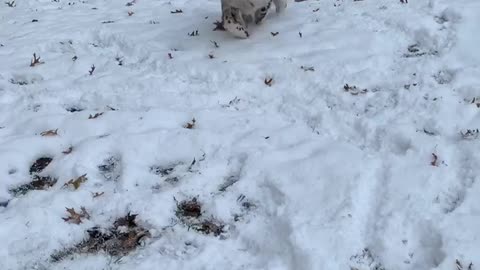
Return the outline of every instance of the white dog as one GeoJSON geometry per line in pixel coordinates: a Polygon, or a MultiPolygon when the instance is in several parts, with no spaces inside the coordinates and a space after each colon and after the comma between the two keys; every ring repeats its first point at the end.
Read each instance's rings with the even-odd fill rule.
{"type": "Polygon", "coordinates": [[[247,31],[248,24],[252,23],[259,24],[263,21],[267,14],[272,2],[274,3],[277,13],[282,12],[287,6],[287,0],[221,0],[222,16],[222,21],[224,29],[237,37],[242,38],[248,38],[249,34],[247,31]]]}

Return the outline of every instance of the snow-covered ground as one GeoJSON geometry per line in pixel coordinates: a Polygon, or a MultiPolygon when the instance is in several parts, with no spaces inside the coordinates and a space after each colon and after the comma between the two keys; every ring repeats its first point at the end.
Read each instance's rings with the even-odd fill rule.
{"type": "Polygon", "coordinates": [[[129,3],[117,0],[21,0],[0,6],[0,203],[0,270],[34,269],[169,269],[374,270],[478,269],[480,265],[480,138],[477,130],[480,126],[480,2],[475,0],[410,0],[408,4],[395,0],[329,0],[290,2],[285,14],[277,15],[272,9],[263,25],[250,29],[250,39],[236,39],[221,31],[211,31],[220,17],[220,0],[139,0],[129,3]],[[91,254],[75,253],[55,263],[50,255],[74,246],[90,235],[86,231],[95,226],[105,228],[129,212],[138,215],[135,221],[150,232],[139,247],[122,257],[112,257],[102,252],[91,254]],[[206,234],[190,228],[176,216],[177,203],[197,197],[204,218],[226,225],[220,235],[206,234]],[[40,156],[54,159],[40,174],[58,180],[51,188],[19,194],[14,189],[33,180],[29,168],[40,156]],[[65,222],[66,208],[85,209],[90,215],[79,224],[65,222]],[[85,174],[87,179],[75,189],[64,184],[85,174]],[[40,57],[41,64],[30,66],[33,53],[40,57]],[[184,127],[193,120],[193,129],[184,127]]]}

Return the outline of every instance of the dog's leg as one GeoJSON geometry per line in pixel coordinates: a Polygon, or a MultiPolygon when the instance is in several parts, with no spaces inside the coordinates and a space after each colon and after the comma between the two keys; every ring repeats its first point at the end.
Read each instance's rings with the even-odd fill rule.
{"type": "Polygon", "coordinates": [[[225,29],[226,30],[236,37],[241,38],[246,38],[250,37],[246,29],[246,24],[243,18],[242,12],[237,8],[233,7],[227,7],[222,11],[223,13],[222,20],[223,18],[223,25],[225,29]]]}
{"type": "Polygon", "coordinates": [[[271,0],[269,1],[268,1],[267,5],[260,8],[255,11],[255,16],[254,14],[255,20],[255,24],[260,24],[265,18],[271,5],[272,0],[271,0]]]}
{"type": "Polygon", "coordinates": [[[277,13],[281,13],[282,11],[286,9],[287,5],[287,0],[273,0],[274,4],[275,4],[276,10],[277,13]]]}

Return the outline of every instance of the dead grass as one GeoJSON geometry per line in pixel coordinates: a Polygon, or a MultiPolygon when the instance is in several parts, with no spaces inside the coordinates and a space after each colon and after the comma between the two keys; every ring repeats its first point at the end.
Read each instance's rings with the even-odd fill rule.
{"type": "Polygon", "coordinates": [[[77,190],[81,185],[82,184],[88,180],[89,179],[85,176],[88,174],[84,174],[74,179],[72,179],[67,182],[62,186],[65,188],[70,188],[70,187],[74,189],[75,190],[77,190]]]}
{"type": "Polygon", "coordinates": [[[27,183],[11,189],[8,191],[15,196],[19,196],[24,195],[33,190],[46,190],[53,186],[57,181],[57,179],[49,176],[43,176],[37,175],[40,173],[54,160],[50,157],[41,157],[34,161],[29,170],[30,175],[32,176],[31,181],[27,183]]]}
{"type": "Polygon", "coordinates": [[[11,191],[9,192],[11,193],[15,196],[25,195],[26,194],[30,191],[35,190],[46,190],[53,186],[57,181],[57,179],[49,176],[42,176],[34,175],[31,182],[27,183],[9,190],[11,191]]]}
{"type": "Polygon", "coordinates": [[[194,198],[190,200],[186,200],[179,203],[177,202],[176,216],[181,219],[188,218],[199,218],[202,214],[201,210],[202,211],[200,203],[197,200],[197,198],[194,198]]]}
{"type": "Polygon", "coordinates": [[[61,261],[74,254],[94,254],[103,252],[111,256],[124,256],[134,251],[138,247],[139,247],[144,239],[150,237],[151,235],[148,230],[138,224],[136,220],[137,215],[133,215],[129,213],[125,216],[117,219],[110,228],[103,229],[99,227],[94,227],[87,230],[88,236],[85,240],[79,243],[73,247],[58,251],[51,255],[51,261],[56,262],[61,261]]]}
{"type": "Polygon", "coordinates": [[[45,169],[52,161],[53,159],[50,157],[40,157],[31,165],[30,170],[29,169],[30,174],[39,173],[45,169]]]}
{"type": "Polygon", "coordinates": [[[182,224],[195,231],[208,235],[212,234],[215,236],[219,236],[225,232],[225,225],[221,222],[217,220],[212,217],[208,218],[203,216],[201,203],[195,198],[190,199],[182,201],[177,203],[176,215],[182,224]]]}

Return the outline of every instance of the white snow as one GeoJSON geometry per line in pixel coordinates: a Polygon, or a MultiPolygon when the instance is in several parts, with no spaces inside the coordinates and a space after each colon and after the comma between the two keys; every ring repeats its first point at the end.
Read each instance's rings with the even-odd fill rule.
{"type": "Polygon", "coordinates": [[[472,0],[411,0],[404,5],[398,0],[331,0],[291,2],[283,14],[270,13],[263,25],[250,29],[250,39],[242,40],[212,28],[220,16],[220,0],[138,0],[127,7],[127,0],[17,0],[14,5],[0,4],[0,204],[0,269],[81,269],[166,269],[377,270],[478,269],[480,265],[480,139],[474,131],[480,127],[480,2],[472,0]],[[92,226],[106,227],[129,212],[136,214],[138,223],[150,230],[151,237],[127,256],[117,258],[103,254],[76,254],[60,262],[52,262],[49,255],[83,241],[92,226]],[[176,202],[197,196],[205,215],[226,224],[223,236],[205,235],[184,226],[175,219],[176,202]],[[54,159],[40,174],[59,179],[53,187],[16,196],[9,191],[32,180],[28,169],[37,158],[46,156],[54,159]],[[78,225],[64,222],[67,208],[84,206],[91,217],[78,225]],[[76,190],[62,188],[63,184],[86,173],[88,180],[76,190]],[[168,176],[154,174],[150,167],[175,168],[168,176]],[[34,52],[44,63],[30,68],[34,52]],[[59,136],[40,136],[47,130],[57,130],[59,136]],[[195,117],[194,129],[183,127],[195,117]],[[114,164],[107,173],[98,166],[114,164]],[[273,77],[271,87],[263,82],[273,77]],[[71,154],[61,153],[73,146],[71,154]],[[93,199],[94,192],[105,192],[93,199]],[[187,35],[198,30],[198,36],[187,35]],[[89,116],[104,113],[91,120],[89,116]]]}

